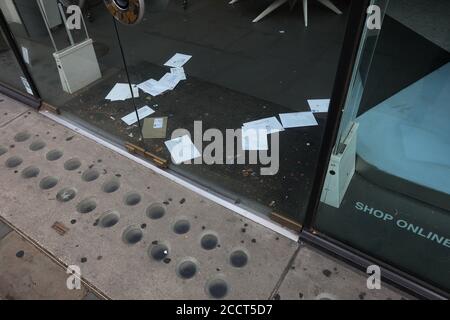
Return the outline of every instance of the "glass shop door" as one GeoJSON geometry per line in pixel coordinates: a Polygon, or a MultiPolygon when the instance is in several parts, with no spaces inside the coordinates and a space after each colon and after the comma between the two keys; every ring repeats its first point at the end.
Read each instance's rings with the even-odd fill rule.
{"type": "Polygon", "coordinates": [[[346,102],[337,140],[329,164],[318,212],[311,229],[314,233],[335,239],[406,273],[416,282],[424,281],[435,291],[450,292],[450,281],[450,149],[450,46],[443,42],[439,30],[448,30],[450,23],[445,15],[435,10],[415,16],[414,22],[410,18],[417,6],[426,6],[428,1],[419,1],[415,4],[407,5],[398,1],[372,1],[385,12],[380,31],[374,32],[366,30],[362,38],[352,84],[346,102]],[[425,21],[433,21],[433,32],[424,31],[425,21]]]}

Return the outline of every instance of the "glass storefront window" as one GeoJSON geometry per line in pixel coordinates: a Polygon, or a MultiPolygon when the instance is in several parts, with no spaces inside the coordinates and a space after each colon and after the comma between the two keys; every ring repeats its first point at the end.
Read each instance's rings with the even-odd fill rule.
{"type": "MultiPolygon", "coordinates": [[[[330,97],[346,25],[346,15],[337,15],[319,4],[312,4],[309,13],[309,26],[305,27],[303,17],[284,8],[253,24],[252,17],[263,11],[267,4],[255,1],[238,3],[231,5],[224,1],[209,1],[189,2],[186,9],[179,3],[172,0],[164,10],[146,10],[141,23],[132,27],[119,24],[119,33],[123,45],[132,83],[139,84],[152,79],[159,80],[172,70],[165,63],[177,53],[192,57],[183,66],[187,78],[178,83],[175,89],[154,97],[142,93],[136,100],[137,109],[147,105],[156,111],[150,118],[163,118],[167,123],[167,139],[143,139],[142,145],[157,156],[169,160],[171,155],[165,143],[176,129],[186,129],[200,153],[208,152],[212,146],[220,146],[225,152],[228,147],[231,152],[214,157],[215,164],[208,164],[206,157],[196,158],[198,165],[171,165],[171,169],[212,190],[217,191],[236,203],[270,216],[275,212],[301,223],[308,201],[327,113],[317,113],[311,117],[314,124],[307,127],[288,128],[277,135],[269,135],[270,151],[268,155],[271,163],[264,165],[260,162],[250,165],[250,152],[239,153],[237,145],[239,139],[234,139],[234,147],[230,141],[234,137],[226,131],[240,129],[245,123],[270,118],[282,124],[279,114],[311,111],[307,99],[326,99],[330,97]],[[275,175],[262,175],[261,168],[274,167],[275,175]]],[[[339,7],[346,11],[349,3],[339,2],[339,7]]],[[[141,125],[151,125],[147,119],[141,125]]]]}
{"type": "Polygon", "coordinates": [[[93,1],[17,0],[8,2],[7,10],[16,14],[8,22],[19,46],[29,49],[31,62],[28,67],[45,102],[59,108],[63,115],[121,144],[127,143],[143,149],[161,165],[167,164],[172,171],[237,204],[259,214],[273,218],[287,217],[299,226],[302,222],[308,202],[327,114],[328,105],[333,85],[347,21],[350,2],[343,0],[311,2],[303,13],[303,3],[291,11],[287,3],[269,14],[260,16],[272,1],[240,1],[230,4],[226,1],[93,1]],[[210,158],[196,157],[193,164],[176,164],[173,146],[193,141],[199,154],[209,153],[210,158]],[[80,27],[69,31],[63,19],[74,23],[68,10],[72,4],[83,4],[80,27]],[[177,53],[191,57],[176,72],[181,72],[182,78],[170,86],[172,70],[178,63],[166,64],[177,53]],[[190,140],[176,140],[172,135],[179,128],[190,134],[190,140]],[[154,83],[170,82],[163,91],[154,83]],[[123,19],[123,24],[113,19],[111,12],[123,19]],[[239,133],[240,128],[244,134],[244,148],[239,133]],[[258,125],[253,122],[263,119],[258,125]],[[271,171],[263,174],[265,168],[271,171]]]}
{"type": "Polygon", "coordinates": [[[422,279],[446,291],[450,289],[450,121],[450,42],[448,38],[450,24],[448,18],[449,7],[448,2],[440,2],[432,10],[426,1],[407,2],[391,0],[388,5],[386,1],[374,1],[387,10],[380,33],[365,34],[360,49],[360,58],[354,72],[353,83],[347,98],[338,138],[331,160],[314,229],[318,232],[330,236],[422,279]],[[426,12],[417,9],[428,7],[426,12]]]}

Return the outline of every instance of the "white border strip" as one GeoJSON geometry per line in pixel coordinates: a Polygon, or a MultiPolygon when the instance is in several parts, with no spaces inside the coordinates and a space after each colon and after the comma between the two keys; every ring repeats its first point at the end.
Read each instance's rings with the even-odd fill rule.
{"type": "Polygon", "coordinates": [[[39,113],[68,128],[78,133],[83,136],[92,140],[120,154],[125,157],[138,163],[167,178],[200,195],[255,222],[285,237],[297,242],[300,239],[298,234],[260,216],[225,200],[190,183],[189,182],[155,166],[148,162],[135,156],[123,149],[118,147],[86,130],[81,128],[57,115],[51,113],[47,111],[41,111],[39,113]]]}

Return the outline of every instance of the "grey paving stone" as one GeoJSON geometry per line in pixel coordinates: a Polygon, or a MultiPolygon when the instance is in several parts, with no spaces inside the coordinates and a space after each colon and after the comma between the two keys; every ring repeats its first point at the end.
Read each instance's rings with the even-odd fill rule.
{"type": "Polygon", "coordinates": [[[12,230],[8,225],[1,221],[0,222],[0,240],[2,239],[12,231],[12,230]]]}
{"type": "Polygon", "coordinates": [[[98,296],[91,292],[88,292],[83,298],[83,300],[103,300],[98,297],[98,296]]]}
{"type": "Polygon", "coordinates": [[[79,290],[68,290],[66,283],[68,275],[61,267],[55,264],[52,260],[21,237],[17,233],[13,232],[0,242],[0,299],[11,300],[39,300],[43,299],[62,300],[79,300],[85,295],[86,291],[83,287],[79,290]]]}
{"type": "Polygon", "coordinates": [[[294,262],[289,270],[280,287],[273,297],[274,299],[291,300],[313,300],[318,299],[341,300],[388,300],[410,299],[410,297],[383,283],[380,290],[369,290],[366,283],[368,275],[341,262],[325,254],[307,246],[303,246],[300,250],[294,262]]]}

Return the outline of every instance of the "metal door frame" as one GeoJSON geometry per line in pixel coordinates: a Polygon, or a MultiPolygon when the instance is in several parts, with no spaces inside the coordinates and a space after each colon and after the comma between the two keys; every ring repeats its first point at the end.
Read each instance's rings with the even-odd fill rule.
{"type": "Polygon", "coordinates": [[[29,106],[35,109],[39,109],[41,105],[42,100],[38,90],[21,53],[14,36],[10,29],[2,11],[0,9],[0,27],[3,32],[5,39],[10,47],[15,57],[20,69],[27,80],[33,92],[33,96],[26,93],[13,88],[6,83],[0,82],[0,92],[29,106]]]}

